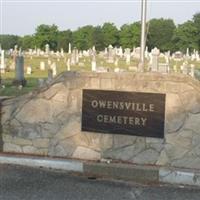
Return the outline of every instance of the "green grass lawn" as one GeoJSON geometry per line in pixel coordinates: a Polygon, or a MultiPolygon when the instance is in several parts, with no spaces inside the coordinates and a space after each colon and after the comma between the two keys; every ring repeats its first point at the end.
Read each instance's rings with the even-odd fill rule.
{"type": "MultiPolygon", "coordinates": [[[[29,56],[25,56],[24,65],[25,78],[27,81],[27,85],[24,87],[20,89],[12,84],[13,79],[14,80],[15,76],[15,72],[11,70],[12,71],[7,71],[3,74],[1,74],[2,83],[5,85],[5,88],[0,88],[0,95],[3,96],[16,96],[24,94],[33,90],[37,88],[38,86],[38,79],[43,78],[41,79],[46,79],[48,76],[48,61],[47,57],[33,57],[32,60],[29,56]],[[33,67],[32,68],[32,74],[27,76],[26,72],[26,68],[29,66],[33,67]],[[40,63],[41,61],[45,62],[46,69],[43,71],[40,70],[40,63]]],[[[79,59],[79,63],[82,63],[83,66],[71,66],[71,70],[74,71],[90,71],[91,69],[91,59],[88,57],[84,57],[79,59]]],[[[55,62],[57,67],[57,74],[59,74],[67,70],[67,66],[66,61],[68,59],[68,55],[65,55],[65,58],[60,58],[58,61],[58,59],[54,57],[50,57],[51,63],[55,62]]],[[[114,70],[115,66],[114,64],[107,63],[104,59],[98,56],[96,62],[97,62],[97,66],[102,66],[109,69],[114,70]]],[[[118,67],[123,69],[128,70],[128,66],[125,61],[124,59],[119,59],[118,66],[118,67]]],[[[178,71],[183,61],[170,61],[170,67],[172,67],[176,64],[178,71]]],[[[131,60],[130,66],[138,66],[139,60],[131,60]]],[[[195,64],[196,67],[200,69],[200,62],[195,62],[189,61],[189,64],[195,64]]],[[[160,58],[158,62],[163,63],[165,62],[164,58],[160,58]]],[[[10,65],[12,62],[11,58],[6,61],[10,65]]],[[[144,67],[147,68],[147,65],[144,67]]]]}

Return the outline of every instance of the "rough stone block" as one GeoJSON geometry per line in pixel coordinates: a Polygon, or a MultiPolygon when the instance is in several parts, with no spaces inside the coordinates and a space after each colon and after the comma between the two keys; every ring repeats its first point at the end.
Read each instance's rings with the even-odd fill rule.
{"type": "Polygon", "coordinates": [[[33,146],[37,148],[48,148],[49,144],[49,139],[43,138],[35,138],[37,139],[33,139],[33,146]]]}
{"type": "Polygon", "coordinates": [[[152,149],[148,149],[144,151],[140,153],[138,153],[134,158],[130,159],[135,163],[142,164],[155,164],[158,159],[159,155],[160,154],[156,151],[152,149]]]}
{"type": "Polygon", "coordinates": [[[55,97],[55,96],[58,92],[63,93],[67,90],[66,87],[62,84],[64,83],[59,83],[52,85],[52,86],[42,93],[41,97],[44,97],[46,99],[50,99],[54,97],[55,97]]]}
{"type": "Polygon", "coordinates": [[[103,78],[101,79],[100,80],[100,88],[102,89],[106,89],[104,90],[109,89],[114,89],[114,85],[112,79],[109,79],[103,78]]]}
{"type": "Polygon", "coordinates": [[[186,113],[184,109],[184,107],[181,102],[180,97],[176,94],[168,93],[166,97],[166,114],[165,121],[166,119],[165,125],[165,129],[167,133],[172,133],[177,131],[184,125],[186,118],[186,113]]]}
{"type": "Polygon", "coordinates": [[[34,99],[25,104],[22,108],[18,114],[17,112],[16,118],[20,121],[24,123],[31,123],[48,122],[53,122],[53,118],[52,117],[53,113],[51,105],[49,101],[42,99],[34,99]]]}
{"type": "Polygon", "coordinates": [[[74,152],[72,156],[74,158],[89,160],[100,160],[101,156],[100,152],[95,151],[91,149],[84,147],[78,146],[74,152]]]}
{"type": "Polygon", "coordinates": [[[165,164],[165,166],[170,164],[170,161],[164,149],[160,154],[160,156],[159,156],[157,161],[156,164],[159,165],[164,166],[165,164]]]}
{"type": "Polygon", "coordinates": [[[121,147],[133,145],[137,138],[136,136],[120,135],[114,135],[113,144],[113,148],[121,148],[121,147]]]}
{"type": "Polygon", "coordinates": [[[162,167],[159,171],[159,180],[160,182],[171,183],[184,184],[191,185],[195,185],[194,174],[195,173],[180,171],[171,171],[167,169],[163,168],[162,167]]]}
{"type": "Polygon", "coordinates": [[[191,90],[181,93],[180,96],[184,107],[187,112],[194,113],[194,114],[196,113],[200,113],[200,95],[197,91],[193,89],[194,90],[191,90]]]}
{"type": "Polygon", "coordinates": [[[30,146],[23,146],[22,149],[23,153],[28,154],[36,154],[38,150],[36,147],[30,146]]]}
{"type": "Polygon", "coordinates": [[[60,131],[54,136],[60,140],[62,140],[73,136],[79,133],[80,133],[81,129],[80,121],[80,117],[75,116],[71,116],[69,120],[60,130],[60,131]]]}
{"type": "Polygon", "coordinates": [[[184,127],[184,129],[191,130],[199,134],[200,134],[200,114],[189,114],[189,116],[186,121],[184,127]]]}
{"type": "Polygon", "coordinates": [[[6,152],[12,152],[21,153],[22,152],[22,148],[18,145],[10,143],[4,143],[3,147],[3,151],[6,152]]]}
{"type": "Polygon", "coordinates": [[[90,85],[91,89],[99,89],[100,87],[100,80],[96,78],[91,78],[90,80],[91,84],[90,82],[91,87],[90,85]]]}

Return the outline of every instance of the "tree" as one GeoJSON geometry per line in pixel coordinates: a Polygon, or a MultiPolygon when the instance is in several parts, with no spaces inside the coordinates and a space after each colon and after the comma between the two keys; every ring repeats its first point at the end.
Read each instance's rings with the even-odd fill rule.
{"type": "Polygon", "coordinates": [[[196,39],[198,47],[199,52],[200,50],[200,12],[198,13],[196,13],[193,17],[194,26],[195,26],[197,30],[196,29],[197,32],[196,38],[197,37],[196,39]]]}
{"type": "Polygon", "coordinates": [[[23,37],[21,37],[19,41],[20,41],[20,46],[21,46],[23,50],[28,50],[26,49],[32,48],[32,50],[35,46],[35,37],[32,35],[27,35],[23,37]]]}
{"type": "Polygon", "coordinates": [[[178,26],[174,34],[173,38],[173,42],[174,46],[173,51],[177,50],[186,51],[187,48],[192,49],[198,49],[198,31],[194,24],[194,22],[190,21],[188,21],[178,26]]]}
{"type": "Polygon", "coordinates": [[[54,25],[49,25],[41,24],[43,25],[39,25],[36,29],[35,38],[37,48],[38,47],[42,49],[44,49],[46,44],[48,44],[50,45],[50,49],[56,50],[57,48],[58,29],[58,27],[57,26],[53,24],[54,25]]]}
{"type": "Polygon", "coordinates": [[[176,27],[172,19],[165,19],[161,18],[159,19],[154,19],[150,20],[149,25],[149,30],[147,38],[147,46],[151,49],[155,47],[157,47],[162,51],[166,51],[171,49],[173,44],[172,42],[172,38],[176,27]]]}
{"type": "Polygon", "coordinates": [[[9,50],[9,49],[13,49],[15,45],[18,45],[19,47],[20,41],[20,37],[15,35],[0,35],[0,42],[2,49],[9,50]]]}
{"type": "Polygon", "coordinates": [[[92,48],[92,47],[94,44],[93,39],[94,27],[89,25],[82,27],[75,31],[74,31],[72,35],[73,39],[73,46],[81,50],[92,48]]]}
{"type": "Polygon", "coordinates": [[[104,23],[102,27],[102,31],[104,40],[104,46],[108,46],[111,45],[115,46],[119,45],[119,41],[118,43],[119,37],[119,32],[117,28],[113,23],[107,23],[109,22],[105,23],[104,23]]]}
{"type": "Polygon", "coordinates": [[[140,42],[141,24],[139,22],[135,22],[135,23],[128,25],[130,24],[127,24],[123,25],[120,29],[119,39],[120,45],[124,48],[133,48],[135,45],[135,47],[139,46],[140,42]]]}
{"type": "Polygon", "coordinates": [[[57,45],[57,49],[59,49],[63,48],[64,51],[68,51],[68,46],[70,42],[71,44],[72,40],[72,32],[71,30],[67,30],[65,31],[60,31],[58,34],[57,45]]]}
{"type": "Polygon", "coordinates": [[[96,50],[100,51],[104,49],[105,48],[104,43],[104,36],[102,30],[100,26],[96,26],[95,28],[94,26],[93,39],[93,44],[96,48],[96,50]]]}

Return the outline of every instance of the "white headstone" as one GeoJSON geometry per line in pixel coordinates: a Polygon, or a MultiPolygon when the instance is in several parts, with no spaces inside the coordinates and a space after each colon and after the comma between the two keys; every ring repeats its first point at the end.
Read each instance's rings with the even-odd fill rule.
{"type": "Polygon", "coordinates": [[[118,67],[118,64],[119,60],[120,59],[116,58],[114,63],[115,67],[118,67]]]}
{"type": "Polygon", "coordinates": [[[71,54],[71,43],[69,43],[68,50],[68,54],[71,54]]]}
{"type": "Polygon", "coordinates": [[[64,57],[64,51],[62,47],[61,50],[61,56],[64,57]]]}
{"type": "Polygon", "coordinates": [[[1,73],[5,73],[5,51],[3,50],[1,50],[1,62],[0,69],[1,73]]]}
{"type": "Polygon", "coordinates": [[[52,63],[51,67],[50,67],[52,71],[52,75],[53,77],[57,75],[57,67],[55,62],[53,63],[52,63]]]}
{"type": "Polygon", "coordinates": [[[40,64],[40,70],[43,71],[45,70],[45,62],[41,61],[40,64]]]}
{"type": "Polygon", "coordinates": [[[125,53],[126,63],[128,65],[130,65],[131,57],[131,53],[129,48],[126,48],[125,51],[124,55],[125,53]]]}
{"type": "Polygon", "coordinates": [[[50,44],[46,44],[45,47],[45,54],[48,55],[50,50],[49,45],[50,44]]]}
{"type": "Polygon", "coordinates": [[[154,50],[153,48],[151,52],[152,56],[152,60],[151,71],[158,71],[159,59],[158,61],[159,58],[160,50],[155,47],[154,50]]]}
{"type": "Polygon", "coordinates": [[[186,53],[186,57],[189,58],[190,57],[189,52],[189,48],[187,48],[186,53]]]}
{"type": "Polygon", "coordinates": [[[189,63],[185,62],[180,66],[182,73],[187,75],[189,73],[188,70],[188,64],[189,63]]]}
{"type": "Polygon", "coordinates": [[[198,51],[196,51],[196,61],[200,62],[198,61],[200,61],[200,57],[198,51]]]}
{"type": "Polygon", "coordinates": [[[72,70],[70,69],[71,67],[70,63],[70,59],[68,57],[67,64],[67,71],[68,71],[72,70]]]}
{"type": "Polygon", "coordinates": [[[148,58],[149,54],[148,51],[148,47],[146,47],[145,52],[145,58],[148,58]]]}
{"type": "Polygon", "coordinates": [[[108,50],[108,58],[107,62],[110,63],[114,63],[114,54],[112,45],[109,45],[108,50]]]}
{"type": "Polygon", "coordinates": [[[31,75],[32,71],[32,70],[31,66],[28,66],[27,69],[26,73],[27,75],[31,75]]]}

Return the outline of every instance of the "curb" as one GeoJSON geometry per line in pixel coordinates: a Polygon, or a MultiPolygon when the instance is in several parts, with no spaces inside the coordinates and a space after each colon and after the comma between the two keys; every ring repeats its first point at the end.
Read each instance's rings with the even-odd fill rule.
{"type": "Polygon", "coordinates": [[[27,156],[21,157],[23,156],[4,155],[0,155],[0,164],[12,164],[25,166],[34,167],[39,167],[50,168],[60,170],[64,170],[78,172],[83,172],[83,163],[78,161],[73,160],[57,159],[44,158],[40,157],[27,156]]]}
{"type": "Polygon", "coordinates": [[[98,163],[86,162],[88,163],[84,163],[84,173],[93,175],[97,175],[105,177],[107,177],[115,179],[120,179],[124,180],[131,181],[146,183],[154,183],[158,182],[159,178],[159,169],[158,167],[146,166],[129,164],[117,163],[108,163],[110,164],[104,163],[98,163]]]}
{"type": "Polygon", "coordinates": [[[50,158],[39,157],[33,156],[25,156],[7,155],[0,154],[0,164],[11,164],[32,167],[38,167],[49,168],[59,170],[71,171],[76,172],[82,173],[91,176],[96,176],[124,180],[137,182],[142,183],[166,183],[182,185],[200,186],[200,170],[189,170],[177,168],[167,168],[156,166],[136,165],[132,164],[116,163],[106,163],[87,161],[82,161],[66,159],[50,158]]]}

